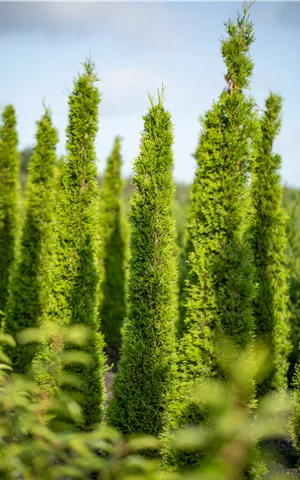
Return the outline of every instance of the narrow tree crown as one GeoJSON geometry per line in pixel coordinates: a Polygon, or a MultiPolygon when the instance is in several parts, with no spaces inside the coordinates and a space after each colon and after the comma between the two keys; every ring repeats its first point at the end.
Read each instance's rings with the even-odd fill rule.
{"type": "Polygon", "coordinates": [[[253,25],[248,15],[249,6],[245,5],[244,8],[243,15],[238,14],[236,21],[229,20],[225,25],[225,30],[227,34],[227,38],[222,38],[222,55],[227,68],[227,72],[225,78],[229,86],[230,90],[237,89],[244,89],[249,87],[251,78],[253,73],[254,65],[249,52],[249,48],[255,39],[253,29],[253,25]]]}

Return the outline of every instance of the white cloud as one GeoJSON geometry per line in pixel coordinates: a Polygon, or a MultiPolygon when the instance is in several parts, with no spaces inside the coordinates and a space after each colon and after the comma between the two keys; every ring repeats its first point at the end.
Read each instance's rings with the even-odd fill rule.
{"type": "Polygon", "coordinates": [[[116,36],[130,42],[148,42],[163,47],[174,41],[167,14],[166,7],[163,3],[146,3],[128,2],[124,3],[94,2],[31,2],[27,3],[19,2],[0,2],[0,36],[19,33],[34,33],[49,38],[57,38],[80,37],[84,35],[108,31],[116,36]]]}

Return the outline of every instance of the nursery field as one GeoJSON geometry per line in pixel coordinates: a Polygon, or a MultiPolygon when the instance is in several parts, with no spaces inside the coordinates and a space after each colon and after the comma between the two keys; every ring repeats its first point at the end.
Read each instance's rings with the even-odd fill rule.
{"type": "Polygon", "coordinates": [[[271,91],[260,109],[250,91],[255,59],[251,52],[255,32],[249,4],[245,3],[242,11],[226,23],[220,51],[226,68],[222,92],[217,92],[210,108],[202,113],[198,145],[194,145],[195,176],[191,186],[174,181],[173,135],[172,113],[166,109],[164,86],[157,93],[157,98],[149,97],[149,107],[143,116],[143,130],[131,178],[122,178],[122,136],[116,136],[102,176],[98,174],[95,144],[101,117],[98,71],[91,58],[86,59],[69,92],[65,157],[57,156],[58,135],[48,106],[36,123],[35,144],[21,151],[18,141],[18,112],[9,102],[3,110],[0,126],[0,480],[71,480],[75,479],[132,480],[235,480],[282,479],[300,475],[298,466],[300,450],[300,190],[283,186],[281,176],[282,160],[273,147],[283,122],[281,94],[271,91]]]}

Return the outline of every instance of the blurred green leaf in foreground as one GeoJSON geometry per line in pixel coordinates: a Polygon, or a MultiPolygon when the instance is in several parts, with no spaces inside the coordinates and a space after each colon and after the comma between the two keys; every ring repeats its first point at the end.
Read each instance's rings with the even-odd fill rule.
{"type": "MultiPolygon", "coordinates": [[[[227,372],[226,380],[210,381],[195,386],[193,395],[212,412],[211,421],[207,426],[200,425],[176,431],[172,436],[172,448],[184,452],[192,452],[201,449],[210,452],[199,466],[181,471],[166,471],[161,461],[143,457],[142,452],[148,449],[160,451],[163,441],[150,437],[124,439],[116,430],[108,428],[102,423],[89,432],[55,431],[51,429],[49,420],[62,411],[73,422],[81,422],[81,408],[65,393],[54,398],[48,396],[34,383],[25,377],[14,374],[11,368],[9,359],[3,354],[0,359],[0,478],[4,480],[55,480],[91,479],[120,480],[233,480],[245,478],[258,478],[266,472],[262,451],[257,447],[259,440],[286,435],[286,418],[290,411],[290,401],[286,394],[270,394],[256,404],[250,401],[253,397],[253,378],[265,374],[266,352],[261,348],[252,347],[246,351],[237,352],[224,346],[221,360],[227,372]]],[[[65,334],[67,342],[84,342],[88,337],[87,332],[75,327],[65,334]]],[[[18,340],[24,342],[38,341],[38,332],[31,331],[20,334],[18,340]]],[[[0,342],[14,345],[14,340],[7,335],[1,335],[0,342]]],[[[75,360],[67,357],[64,362],[75,360]]]]}

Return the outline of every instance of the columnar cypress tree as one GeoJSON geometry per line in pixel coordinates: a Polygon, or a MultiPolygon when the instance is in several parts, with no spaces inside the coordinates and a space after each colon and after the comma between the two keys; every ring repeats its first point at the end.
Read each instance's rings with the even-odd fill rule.
{"type": "MultiPolygon", "coordinates": [[[[250,139],[257,121],[253,112],[254,101],[243,92],[248,88],[253,66],[249,53],[249,48],[253,41],[253,27],[248,17],[246,4],[243,15],[238,15],[236,22],[230,20],[226,25],[227,37],[222,40],[222,53],[227,69],[225,77],[227,84],[219,98],[201,119],[202,129],[196,153],[197,169],[194,182],[191,188],[187,227],[187,242],[186,246],[187,266],[183,310],[182,336],[178,346],[178,364],[179,386],[176,405],[170,418],[169,431],[175,427],[209,422],[211,412],[201,405],[194,391],[194,384],[208,377],[225,375],[219,358],[218,345],[222,338],[224,348],[233,344],[238,348],[245,348],[252,341],[254,325],[252,309],[255,290],[253,256],[248,238],[250,215],[250,204],[248,184],[252,151],[250,139]]],[[[164,459],[169,466],[189,464],[198,464],[208,452],[201,450],[186,454],[172,451],[170,444],[170,433],[165,432],[164,459]]]]}
{"type": "Polygon", "coordinates": [[[16,239],[19,219],[19,193],[20,189],[19,184],[19,154],[17,150],[18,138],[16,128],[16,114],[13,106],[9,105],[4,110],[2,114],[2,124],[0,127],[0,266],[0,310],[4,312],[8,294],[8,284],[9,272],[15,256],[16,239]]]}
{"type": "Polygon", "coordinates": [[[175,353],[176,285],[177,278],[174,242],[174,221],[172,217],[172,203],[174,188],[172,173],[173,160],[172,149],[173,140],[171,118],[170,114],[165,110],[161,95],[155,105],[151,99],[151,108],[144,117],[144,130],[141,141],[140,153],[134,164],[134,175],[133,182],[136,188],[131,203],[131,245],[130,274],[128,292],[128,315],[125,326],[122,355],[113,390],[113,397],[108,409],[108,422],[125,434],[138,433],[159,435],[167,422],[169,405],[174,397],[175,353]]]}
{"type": "MultiPolygon", "coordinates": [[[[103,370],[104,366],[103,339],[99,332],[98,311],[98,291],[99,277],[97,267],[97,214],[99,198],[98,194],[96,160],[94,145],[95,138],[98,128],[98,108],[100,96],[96,83],[97,79],[92,62],[88,60],[85,64],[85,71],[75,80],[73,89],[69,97],[69,122],[67,130],[67,157],[62,170],[61,185],[56,213],[56,235],[55,248],[56,254],[49,303],[45,317],[46,325],[56,324],[64,332],[71,325],[83,325],[89,328],[91,334],[88,342],[79,348],[81,352],[88,353],[91,359],[90,365],[78,364],[71,368],[71,373],[75,373],[84,383],[82,387],[78,387],[81,397],[80,401],[84,415],[83,428],[88,429],[96,422],[100,421],[102,415],[103,395],[103,370]]],[[[55,335],[49,341],[42,344],[34,362],[35,374],[38,382],[43,384],[46,391],[52,395],[62,388],[61,363],[62,345],[55,335]],[[54,373],[44,368],[48,364],[53,365],[54,373]]],[[[76,395],[78,390],[73,393],[70,389],[69,393],[76,395]]],[[[68,350],[67,344],[64,349],[68,350]]]]}
{"type": "Polygon", "coordinates": [[[256,276],[258,283],[258,293],[255,299],[254,308],[256,327],[256,335],[261,338],[270,349],[272,366],[271,373],[260,387],[260,392],[264,393],[271,389],[284,389],[287,385],[288,356],[290,352],[288,300],[287,260],[286,256],[287,242],[285,227],[285,214],[282,204],[282,187],[280,183],[281,156],[272,153],[273,143],[280,129],[281,122],[280,118],[282,101],[280,96],[271,92],[266,101],[265,111],[260,122],[260,130],[257,140],[253,165],[252,186],[252,200],[254,208],[254,213],[252,229],[252,239],[256,268],[256,276]]]}
{"type": "Polygon", "coordinates": [[[124,185],[121,175],[122,158],[120,152],[121,142],[121,138],[117,137],[115,140],[112,152],[108,158],[101,191],[100,214],[101,254],[101,268],[102,272],[101,283],[100,318],[102,331],[104,335],[107,348],[107,352],[110,363],[118,361],[121,344],[121,330],[126,313],[125,273],[127,254],[127,232],[123,210],[123,202],[122,198],[124,185]]]}
{"type": "MultiPolygon", "coordinates": [[[[9,295],[3,330],[15,337],[20,330],[38,325],[45,303],[45,295],[51,258],[54,205],[55,196],[54,187],[54,167],[56,159],[55,150],[58,139],[56,131],[52,124],[50,112],[46,109],[45,113],[37,124],[36,145],[29,166],[29,176],[26,200],[26,210],[20,246],[20,251],[17,263],[10,281],[9,295]]],[[[9,355],[13,362],[14,370],[20,373],[26,372],[33,358],[34,350],[31,346],[20,346],[9,350],[9,355]]]]}
{"type": "Polygon", "coordinates": [[[246,186],[249,176],[250,139],[254,123],[253,109],[254,101],[245,95],[244,90],[248,88],[253,69],[253,63],[249,54],[249,48],[253,41],[253,28],[247,14],[248,7],[244,6],[244,15],[239,15],[235,22],[230,20],[226,25],[227,38],[222,40],[222,53],[227,69],[225,77],[227,86],[202,120],[202,132],[195,156],[198,166],[191,193],[190,209],[188,219],[188,271],[186,283],[185,302],[184,334],[180,348],[181,352],[180,365],[191,380],[216,374],[218,369],[214,349],[215,336],[226,335],[240,347],[245,347],[252,340],[253,324],[252,305],[254,293],[253,260],[249,243],[245,240],[245,232],[248,226],[249,199],[246,186]]]}

